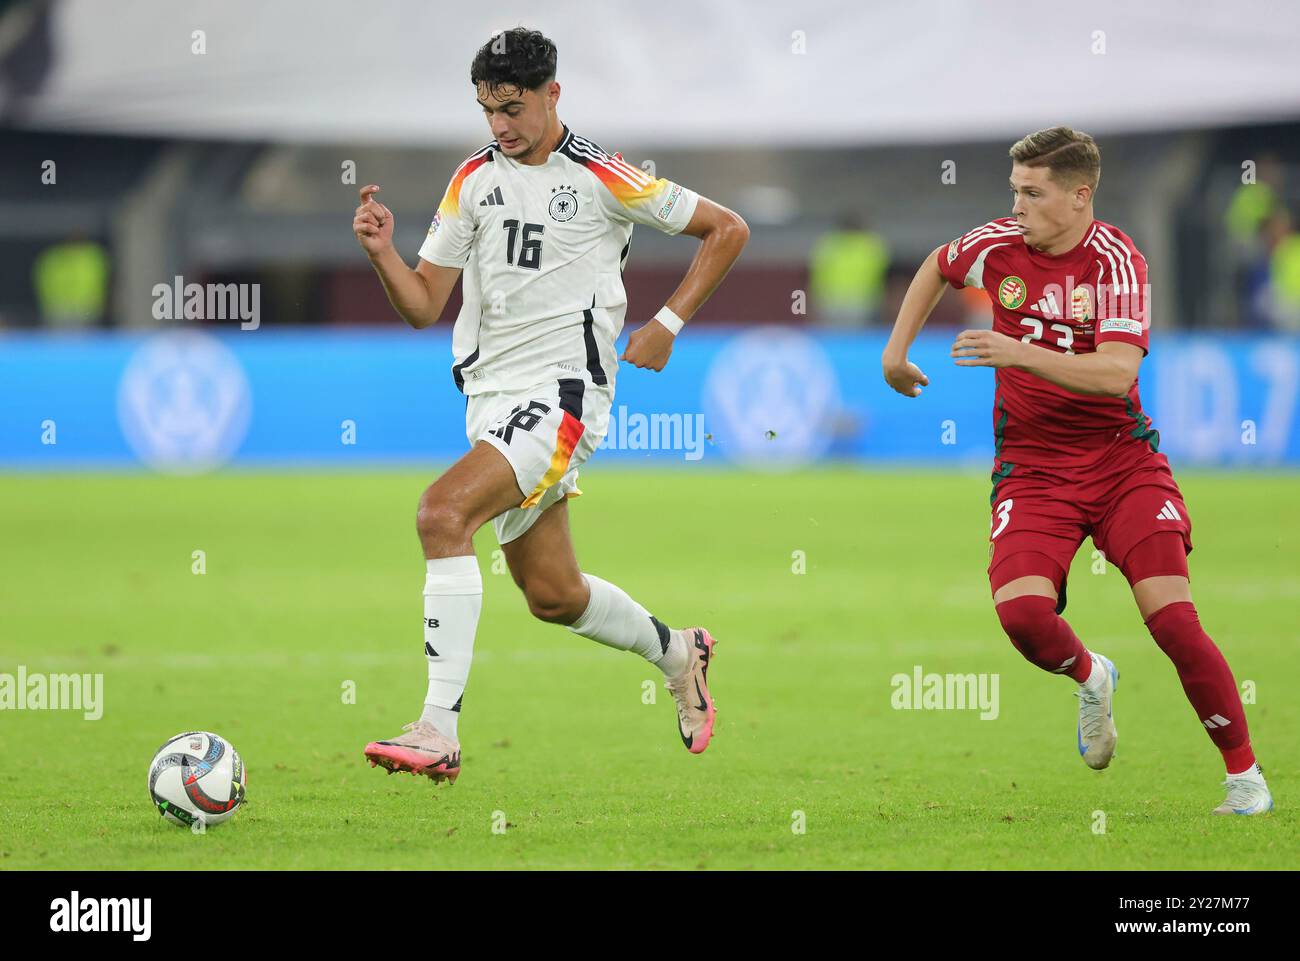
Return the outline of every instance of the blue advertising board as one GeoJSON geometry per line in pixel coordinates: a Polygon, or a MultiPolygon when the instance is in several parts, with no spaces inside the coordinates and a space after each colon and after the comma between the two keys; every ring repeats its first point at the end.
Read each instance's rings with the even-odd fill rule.
{"type": "MultiPolygon", "coordinates": [[[[447,462],[465,451],[464,400],[452,384],[449,331],[301,329],[72,335],[11,334],[0,340],[0,467],[26,470],[140,466],[172,472],[197,472],[223,465],[326,465],[447,462]]],[[[923,333],[911,356],[931,379],[920,397],[908,400],[887,389],[879,368],[885,333],[836,333],[794,328],[759,327],[689,330],[679,339],[668,367],[660,374],[622,366],[600,462],[735,465],[781,469],[827,459],[925,464],[987,463],[991,456],[992,370],[956,367],[949,356],[950,333],[923,333]]],[[[1162,448],[1176,464],[1259,466],[1300,464],[1300,340],[1282,337],[1156,334],[1139,378],[1143,402],[1161,432],[1162,448]]]]}

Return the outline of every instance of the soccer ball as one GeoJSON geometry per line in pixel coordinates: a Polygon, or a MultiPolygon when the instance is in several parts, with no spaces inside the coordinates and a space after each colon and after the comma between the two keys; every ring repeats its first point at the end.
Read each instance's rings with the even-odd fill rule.
{"type": "Polygon", "coordinates": [[[246,787],[246,770],[238,754],[230,744],[218,735],[207,732],[186,732],[168,739],[155,754],[149,769],[149,792],[153,802],[164,819],[176,825],[197,830],[226,821],[232,817],[244,799],[246,787]]]}

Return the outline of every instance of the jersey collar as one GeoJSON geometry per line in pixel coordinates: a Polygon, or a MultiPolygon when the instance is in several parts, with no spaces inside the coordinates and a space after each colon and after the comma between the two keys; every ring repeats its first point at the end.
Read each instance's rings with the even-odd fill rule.
{"type": "MultiPolygon", "coordinates": [[[[553,158],[560,154],[574,136],[567,125],[562,123],[562,132],[561,136],[556,144],[548,155],[546,160],[540,167],[545,167],[551,164],[553,158]]],[[[536,166],[537,165],[525,165],[518,162],[501,154],[501,159],[509,161],[513,167],[520,169],[536,166]]]]}

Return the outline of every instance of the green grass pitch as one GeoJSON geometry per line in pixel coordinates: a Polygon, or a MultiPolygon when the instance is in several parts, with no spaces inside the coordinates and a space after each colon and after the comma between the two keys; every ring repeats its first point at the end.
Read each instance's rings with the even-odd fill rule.
{"type": "Polygon", "coordinates": [[[721,643],[711,675],[720,710],[716,738],[702,757],[684,751],[658,671],[636,658],[533,620],[494,552],[490,527],[477,540],[487,593],[461,726],[464,772],[454,788],[367,767],[361,747],[417,717],[426,684],[420,624],[423,566],[413,525],[417,497],[432,475],[413,471],[230,473],[187,479],[129,473],[0,478],[0,672],[103,672],[104,715],[95,722],[68,711],[3,711],[0,723],[0,868],[1294,868],[1300,727],[1296,650],[1300,647],[1300,487],[1294,474],[1180,473],[1194,525],[1193,589],[1204,625],[1227,655],[1239,684],[1254,682],[1248,719],[1279,808],[1267,818],[1214,818],[1223,768],[1167,661],[1146,632],[1119,571],[1094,574],[1087,541],[1071,571],[1069,619],[1085,642],[1113,658],[1123,673],[1115,707],[1120,746],[1110,769],[1093,773],[1076,756],[1073,685],[1024,663],[1001,632],[987,592],[987,472],[820,471],[778,475],[699,470],[645,472],[595,465],[571,511],[582,566],[619,584],[671,626],[707,625],[721,643]],[[232,821],[198,837],[162,822],[146,795],[146,764],[165,737],[195,728],[227,736],[249,765],[248,802],[232,821]],[[919,665],[924,671],[999,675],[1000,716],[982,721],[976,711],[895,711],[890,679],[919,665]],[[206,574],[192,574],[193,551],[206,552],[206,574]],[[656,704],[643,703],[643,681],[654,681],[656,704]]]}

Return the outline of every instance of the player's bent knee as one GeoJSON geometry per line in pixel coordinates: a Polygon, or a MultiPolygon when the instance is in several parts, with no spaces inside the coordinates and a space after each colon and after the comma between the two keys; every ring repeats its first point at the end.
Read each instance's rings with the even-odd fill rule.
{"type": "Polygon", "coordinates": [[[453,505],[445,501],[433,498],[426,494],[421,498],[417,512],[417,529],[422,543],[458,543],[472,535],[463,512],[453,505]]]}
{"type": "Polygon", "coordinates": [[[997,612],[1003,627],[1016,649],[1027,660],[1040,669],[1054,673],[1065,673],[1080,655],[1080,644],[1066,623],[1055,612],[1056,599],[1040,595],[1020,595],[997,605],[997,612]]]}
{"type": "Polygon", "coordinates": [[[535,618],[550,623],[570,624],[577,620],[583,612],[586,600],[582,591],[577,585],[565,585],[534,580],[529,580],[523,590],[531,613],[535,618]]]}
{"type": "Polygon", "coordinates": [[[1019,646],[1020,642],[1031,639],[1040,633],[1055,620],[1055,600],[1042,595],[1025,594],[999,603],[996,608],[1000,623],[1010,639],[1019,646]]]}

